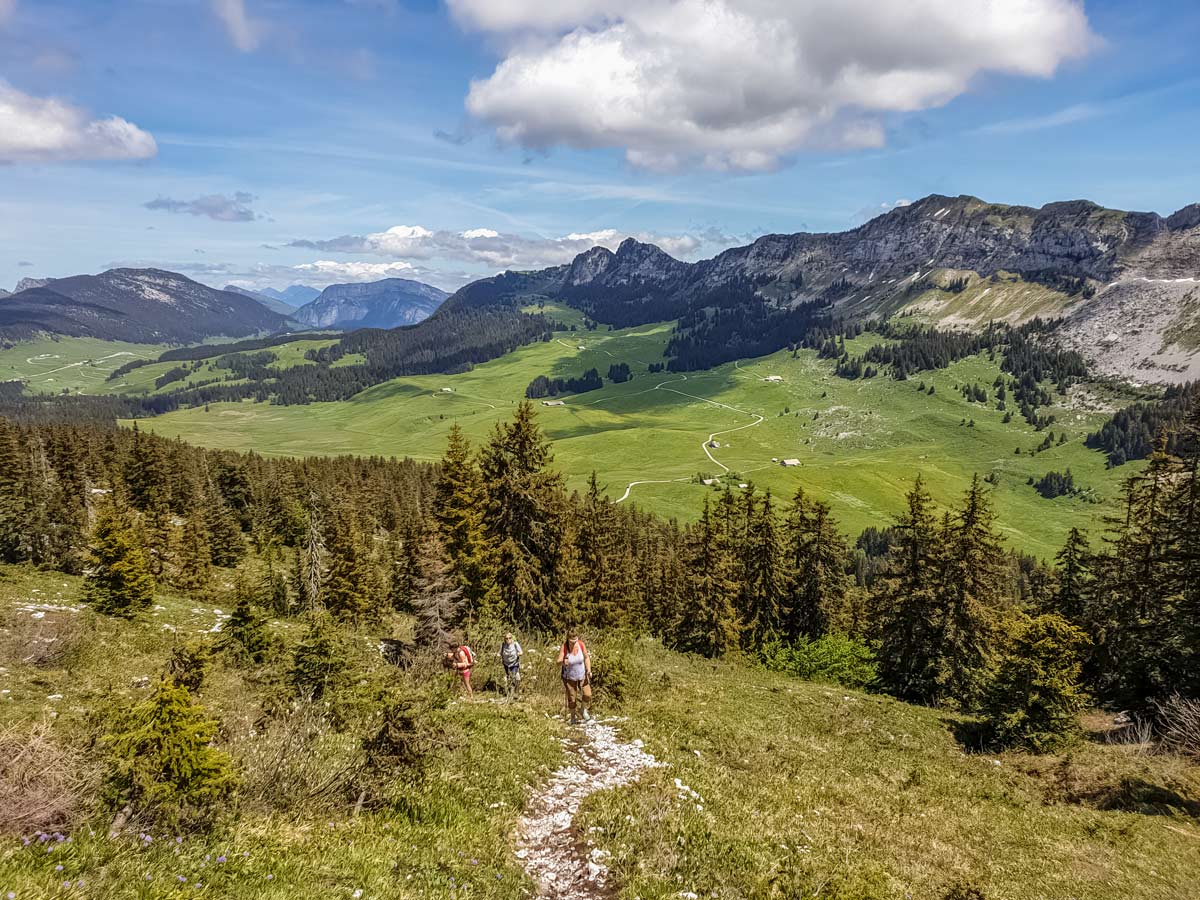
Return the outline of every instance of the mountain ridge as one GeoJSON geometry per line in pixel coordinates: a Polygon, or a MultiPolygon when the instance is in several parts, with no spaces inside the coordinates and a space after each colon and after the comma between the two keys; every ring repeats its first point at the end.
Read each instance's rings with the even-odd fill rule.
{"type": "Polygon", "coordinates": [[[11,295],[0,302],[0,334],[10,338],[27,338],[43,332],[143,343],[192,343],[214,336],[241,336],[283,328],[287,320],[243,294],[215,289],[176,273],[158,269],[114,268],[96,275],[80,275],[50,280],[11,295]]]}
{"type": "Polygon", "coordinates": [[[1100,372],[1174,383],[1200,377],[1200,204],[1187,205],[1169,216],[1109,209],[1087,200],[1054,201],[1039,208],[990,203],[969,195],[953,197],[935,194],[885,213],[847,232],[769,234],[696,263],[677,260],[656,246],[628,238],[615,252],[599,247],[580,253],[571,263],[534,272],[507,273],[467,285],[445,302],[444,311],[490,302],[519,303],[532,299],[564,301],[601,322],[622,326],[699,316],[706,309],[751,311],[758,324],[808,303],[825,308],[833,318],[863,321],[900,315],[943,327],[977,328],[995,320],[1019,325],[1036,317],[1064,320],[1055,331],[1058,341],[1091,357],[1100,372]]]}

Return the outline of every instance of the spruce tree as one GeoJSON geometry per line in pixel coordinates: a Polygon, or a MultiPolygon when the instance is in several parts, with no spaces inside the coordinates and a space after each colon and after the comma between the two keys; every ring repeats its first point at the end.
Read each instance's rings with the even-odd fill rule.
{"type": "Polygon", "coordinates": [[[328,573],[323,589],[324,605],[339,622],[362,623],[378,612],[368,591],[368,574],[366,552],[359,524],[351,511],[343,506],[333,518],[326,541],[328,573]]]}
{"type": "Polygon", "coordinates": [[[977,473],[964,496],[962,504],[944,529],[945,553],[939,588],[939,618],[935,640],[935,651],[938,656],[935,701],[970,708],[974,706],[988,674],[994,651],[999,641],[1005,558],[1000,539],[994,529],[994,511],[982,482],[977,473]]]}
{"type": "Polygon", "coordinates": [[[802,637],[814,639],[826,634],[831,613],[844,599],[849,583],[846,573],[848,567],[849,553],[828,504],[808,499],[802,488],[798,488],[785,521],[783,538],[786,580],[781,615],[785,639],[794,641],[802,637]]]}
{"type": "Polygon", "coordinates": [[[1081,668],[1079,655],[1087,640],[1085,634],[1060,616],[1051,614],[1032,618],[1024,617],[988,691],[983,711],[999,745],[1022,747],[1040,753],[1057,751],[1079,734],[1079,715],[1086,703],[1086,696],[1080,684],[1081,668]]]}
{"type": "Polygon", "coordinates": [[[245,541],[237,515],[226,503],[217,490],[210,484],[204,492],[202,501],[204,520],[212,564],[219,567],[228,568],[236,567],[245,554],[245,541]]]}
{"type": "Polygon", "coordinates": [[[766,493],[760,504],[754,504],[752,493],[748,492],[745,501],[749,508],[747,514],[749,521],[745,553],[743,597],[741,601],[742,611],[743,634],[750,647],[756,648],[781,631],[782,623],[781,609],[787,592],[787,574],[784,564],[776,514],[770,492],[766,493]]]}
{"type": "Polygon", "coordinates": [[[288,671],[288,682],[298,697],[309,702],[319,701],[343,682],[348,665],[346,655],[336,630],[325,614],[318,612],[310,614],[308,627],[293,652],[292,661],[288,671]]]}
{"type": "Polygon", "coordinates": [[[176,532],[174,551],[172,555],[174,564],[171,581],[177,587],[190,593],[201,593],[209,584],[211,572],[211,553],[208,541],[208,534],[203,521],[198,513],[194,512],[185,519],[184,526],[176,532]]]}
{"type": "Polygon", "coordinates": [[[247,593],[248,586],[243,584],[239,586],[239,596],[229,618],[223,623],[218,644],[219,648],[239,662],[260,665],[266,660],[271,646],[271,639],[266,627],[265,618],[256,610],[247,593]]]}
{"type": "Polygon", "coordinates": [[[872,601],[878,622],[880,680],[890,693],[902,699],[917,702],[929,702],[935,693],[937,651],[935,638],[939,615],[937,591],[943,548],[932,500],[919,475],[905,497],[905,510],[896,521],[894,542],[887,556],[882,577],[877,578],[872,590],[872,601]]]}
{"type": "Polygon", "coordinates": [[[480,466],[486,498],[484,524],[490,543],[495,549],[495,581],[508,618],[527,627],[544,628],[552,625],[552,611],[548,592],[553,563],[558,553],[562,499],[562,476],[549,468],[552,458],[549,444],[536,423],[532,405],[524,400],[511,422],[497,424],[481,453],[480,466]]]}
{"type": "Polygon", "coordinates": [[[129,618],[152,605],[154,594],[154,580],[150,573],[146,557],[138,543],[134,533],[116,512],[106,509],[96,521],[89,549],[83,589],[83,599],[97,611],[104,614],[129,618]]]}
{"type": "Polygon", "coordinates": [[[447,448],[442,460],[433,503],[433,514],[456,575],[462,585],[464,601],[471,617],[476,617],[486,610],[494,589],[494,577],[489,543],[484,529],[485,493],[482,478],[469,444],[460,427],[455,423],[450,430],[447,448]]]}
{"type": "Polygon", "coordinates": [[[4,419],[0,417],[0,561],[11,563],[27,560],[32,552],[32,530],[30,520],[31,477],[19,430],[4,419]]]}
{"type": "Polygon", "coordinates": [[[397,612],[413,613],[416,591],[416,583],[419,576],[420,545],[421,537],[419,530],[414,527],[406,529],[393,546],[388,585],[388,605],[397,612]]]}
{"type": "Polygon", "coordinates": [[[443,543],[437,532],[430,530],[422,542],[413,601],[416,620],[414,634],[418,645],[435,652],[443,650],[461,624],[464,611],[463,590],[455,577],[443,543]]]}
{"type": "Polygon", "coordinates": [[[187,689],[169,679],[162,680],[150,698],[134,708],[120,731],[105,737],[102,744],[109,767],[104,790],[113,807],[131,806],[140,818],[174,828],[210,824],[237,785],[236,775],[229,756],[212,746],[219,725],[200,705],[193,702],[187,689]]]}
{"type": "Polygon", "coordinates": [[[1056,568],[1056,584],[1053,596],[1055,610],[1069,622],[1077,624],[1084,620],[1084,606],[1088,592],[1091,570],[1091,554],[1086,532],[1074,527],[1068,533],[1066,542],[1055,558],[1056,568]]]}
{"type": "Polygon", "coordinates": [[[699,521],[688,531],[686,538],[686,584],[676,621],[671,628],[677,649],[714,657],[739,647],[738,619],[735,605],[739,588],[736,576],[736,562],[723,529],[715,519],[706,498],[699,521]]]}

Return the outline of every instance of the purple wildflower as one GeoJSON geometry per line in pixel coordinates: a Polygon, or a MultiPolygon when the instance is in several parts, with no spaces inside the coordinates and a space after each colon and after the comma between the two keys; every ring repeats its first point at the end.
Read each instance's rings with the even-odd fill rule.
{"type": "Polygon", "coordinates": [[[228,860],[227,859],[225,855],[221,855],[217,857],[216,861],[219,863],[224,863],[228,860]]]}

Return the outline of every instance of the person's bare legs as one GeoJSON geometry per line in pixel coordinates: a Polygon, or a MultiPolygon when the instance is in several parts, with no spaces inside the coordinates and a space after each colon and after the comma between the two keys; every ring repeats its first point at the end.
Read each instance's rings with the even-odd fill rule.
{"type": "Polygon", "coordinates": [[[471,673],[469,669],[463,671],[462,676],[463,682],[465,686],[467,698],[471,701],[473,698],[473,691],[471,683],[471,673]]]}

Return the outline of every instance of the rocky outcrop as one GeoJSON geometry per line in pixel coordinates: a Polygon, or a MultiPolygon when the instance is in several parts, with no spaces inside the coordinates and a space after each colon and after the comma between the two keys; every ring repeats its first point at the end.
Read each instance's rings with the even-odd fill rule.
{"type": "Polygon", "coordinates": [[[390,328],[418,323],[431,315],[449,294],[431,285],[406,279],[393,278],[375,282],[330,285],[314,300],[295,311],[291,317],[309,327],[345,329],[360,328],[390,328]]]}

